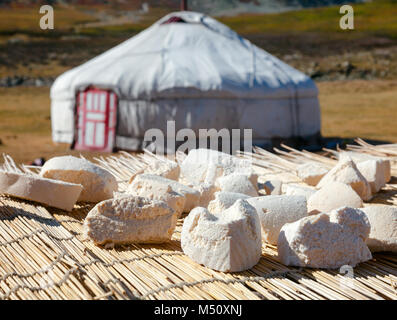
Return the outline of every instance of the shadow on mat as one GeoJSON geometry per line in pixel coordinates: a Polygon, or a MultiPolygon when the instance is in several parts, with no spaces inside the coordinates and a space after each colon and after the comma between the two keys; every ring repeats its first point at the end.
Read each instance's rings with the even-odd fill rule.
{"type": "Polygon", "coordinates": [[[378,192],[370,202],[372,204],[395,205],[395,202],[392,200],[397,198],[397,189],[393,189],[391,190],[382,190],[378,192]]]}
{"type": "MultiPolygon", "coordinates": [[[[50,226],[60,226],[60,224],[55,218],[51,217],[44,217],[32,212],[30,212],[22,208],[18,208],[13,206],[9,204],[5,204],[4,202],[0,201],[0,221],[5,220],[13,220],[21,216],[22,216],[28,219],[37,221],[39,223],[43,223],[50,226]]],[[[26,204],[32,205],[33,204],[26,201],[26,204]]]]}

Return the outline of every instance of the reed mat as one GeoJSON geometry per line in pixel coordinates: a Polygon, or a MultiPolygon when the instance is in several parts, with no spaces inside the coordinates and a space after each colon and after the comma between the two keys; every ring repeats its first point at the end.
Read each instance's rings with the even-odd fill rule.
{"type": "MultiPolygon", "coordinates": [[[[182,252],[180,244],[180,233],[184,217],[178,220],[177,227],[170,242],[159,245],[131,245],[98,247],[84,237],[82,232],[84,218],[91,208],[92,204],[78,204],[71,213],[30,202],[0,195],[0,299],[24,300],[29,299],[251,299],[296,299],[300,300],[347,299],[397,299],[397,253],[375,253],[372,260],[360,264],[349,271],[286,267],[277,260],[277,248],[263,243],[262,256],[258,264],[248,271],[236,273],[223,273],[209,269],[194,262],[182,252]]],[[[310,153],[300,154],[295,150],[290,150],[291,154],[279,155],[275,158],[257,150],[255,164],[262,168],[278,167],[287,172],[290,162],[299,162],[307,157],[331,163],[332,156],[324,159],[310,153]]],[[[395,162],[393,162],[393,180],[367,205],[386,204],[397,205],[397,183],[395,162]]],[[[128,162],[128,156],[124,154],[124,168],[112,174],[119,175],[119,181],[126,181],[127,175],[141,168],[128,162]],[[132,166],[131,172],[125,169],[132,166]]],[[[372,149],[365,146],[358,152],[379,153],[388,157],[397,155],[397,145],[390,148],[384,147],[372,149]]],[[[102,166],[117,168],[117,157],[110,160],[102,159],[102,166]]]]}
{"type": "Polygon", "coordinates": [[[97,247],[82,236],[82,223],[91,205],[78,206],[70,213],[11,198],[1,197],[0,202],[0,299],[7,299],[397,299],[397,254],[375,254],[373,259],[354,268],[354,277],[350,278],[336,270],[322,270],[287,267],[278,262],[275,247],[264,245],[260,262],[253,268],[245,272],[233,273],[225,273],[214,271],[197,264],[184,255],[180,246],[180,232],[183,218],[179,220],[177,228],[170,243],[159,245],[131,245],[112,248],[97,247]]]}

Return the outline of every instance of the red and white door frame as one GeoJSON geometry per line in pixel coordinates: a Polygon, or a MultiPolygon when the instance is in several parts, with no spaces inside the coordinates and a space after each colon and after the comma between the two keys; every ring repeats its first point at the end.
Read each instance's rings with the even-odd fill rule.
{"type": "Polygon", "coordinates": [[[78,150],[88,150],[108,152],[112,152],[114,148],[116,132],[117,112],[117,106],[118,102],[117,95],[113,92],[114,91],[90,87],[82,91],[78,92],[76,99],[76,127],[74,148],[78,150]]]}

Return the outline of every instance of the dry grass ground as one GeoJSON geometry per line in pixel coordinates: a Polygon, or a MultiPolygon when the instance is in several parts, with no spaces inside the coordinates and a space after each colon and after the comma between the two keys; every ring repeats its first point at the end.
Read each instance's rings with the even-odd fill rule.
{"type": "Polygon", "coordinates": [[[382,141],[397,142],[397,81],[376,80],[370,81],[357,80],[351,81],[322,82],[318,83],[320,94],[320,103],[322,111],[322,136],[329,137],[353,138],[357,137],[382,141]]]}
{"type": "MultiPolygon", "coordinates": [[[[51,135],[50,102],[48,87],[14,87],[12,88],[0,88],[0,154],[5,153],[9,154],[19,163],[28,163],[36,158],[41,157],[47,158],[57,155],[72,154],[77,155],[81,152],[70,150],[68,145],[64,144],[56,144],[52,142],[51,135]]],[[[99,154],[95,153],[83,152],[83,155],[90,158],[99,154]]]]}
{"type": "MultiPolygon", "coordinates": [[[[354,81],[322,82],[318,84],[320,92],[320,102],[322,110],[322,133],[324,137],[330,137],[353,138],[358,137],[384,141],[397,142],[397,81],[377,80],[379,81],[354,81]]],[[[0,146],[0,153],[8,153],[19,162],[27,163],[38,157],[48,158],[55,155],[70,154],[79,154],[80,152],[70,150],[66,144],[54,144],[51,139],[50,107],[49,88],[15,87],[13,88],[0,88],[0,138],[2,142],[0,146]]],[[[96,154],[84,153],[85,156],[91,157],[96,154]]]]}
{"type": "MultiPolygon", "coordinates": [[[[52,31],[48,31],[44,34],[39,25],[40,18],[44,15],[39,12],[40,5],[38,5],[31,8],[0,8],[0,34],[11,34],[17,32],[25,32],[31,34],[37,33],[46,36],[51,35],[52,31]]],[[[82,8],[68,7],[70,8],[64,8],[57,6],[54,12],[54,27],[57,32],[70,30],[76,24],[91,22],[97,20],[93,16],[83,12],[82,8]]]]}

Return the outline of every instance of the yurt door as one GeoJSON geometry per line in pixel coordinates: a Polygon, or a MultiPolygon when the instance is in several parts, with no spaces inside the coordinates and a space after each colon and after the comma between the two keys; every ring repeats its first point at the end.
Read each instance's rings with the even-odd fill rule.
{"type": "Polygon", "coordinates": [[[78,93],[77,97],[76,128],[75,149],[82,150],[91,150],[107,152],[112,152],[115,140],[117,101],[117,96],[112,91],[92,88],[88,89],[78,93]]]}

